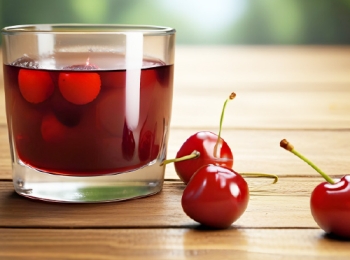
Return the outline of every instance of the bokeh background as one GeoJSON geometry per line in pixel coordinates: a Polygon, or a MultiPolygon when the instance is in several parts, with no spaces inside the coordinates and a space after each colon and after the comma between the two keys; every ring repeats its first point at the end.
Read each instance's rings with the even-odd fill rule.
{"type": "Polygon", "coordinates": [[[0,27],[19,24],[46,23],[113,23],[162,25],[177,28],[177,44],[196,44],[205,45],[222,44],[227,45],[231,44],[242,45],[271,44],[275,45],[326,44],[350,44],[350,0],[214,0],[94,0],[0,0],[0,27]]]}

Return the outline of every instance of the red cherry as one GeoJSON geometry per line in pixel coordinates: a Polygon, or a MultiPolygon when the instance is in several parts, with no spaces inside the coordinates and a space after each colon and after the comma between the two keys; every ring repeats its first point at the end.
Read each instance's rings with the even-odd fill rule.
{"type": "Polygon", "coordinates": [[[247,183],[242,176],[230,169],[223,167],[212,165],[207,165],[200,168],[193,176],[187,185],[183,193],[182,200],[182,206],[185,213],[194,220],[206,226],[214,228],[227,228],[241,216],[245,211],[247,207],[249,199],[249,191],[247,183]]]}
{"type": "Polygon", "coordinates": [[[59,88],[64,98],[70,102],[77,105],[83,105],[92,102],[98,95],[100,91],[101,85],[101,81],[100,77],[98,73],[91,72],[87,72],[66,72],[60,73],[59,78],[59,88]]]}
{"type": "Polygon", "coordinates": [[[54,90],[54,85],[49,73],[50,72],[38,70],[24,69],[20,69],[18,76],[18,82],[20,91],[22,95],[28,102],[33,103],[40,103],[44,101],[49,97],[50,97],[54,90]]]}
{"type": "Polygon", "coordinates": [[[315,221],[319,226],[322,229],[327,233],[344,238],[350,239],[350,221],[349,223],[350,215],[350,175],[346,175],[336,182],[325,173],[323,172],[309,160],[294,149],[293,145],[286,140],[284,138],[280,143],[281,147],[289,151],[307,163],[319,173],[327,182],[324,182],[318,185],[311,194],[310,205],[312,215],[315,221]]]}
{"type": "Polygon", "coordinates": [[[196,171],[201,167],[208,164],[213,164],[223,166],[228,168],[232,168],[233,164],[233,155],[231,150],[227,143],[222,139],[220,149],[218,149],[218,154],[214,155],[214,148],[218,141],[218,136],[211,132],[203,131],[195,134],[188,138],[179,150],[175,158],[180,158],[184,156],[188,155],[195,151],[199,152],[200,155],[196,159],[186,160],[174,163],[175,169],[178,175],[183,182],[188,183],[191,178],[196,171]]]}
{"type": "Polygon", "coordinates": [[[211,132],[206,131],[196,133],[186,140],[186,141],[181,147],[176,156],[176,158],[180,158],[191,153],[196,150],[200,155],[196,158],[190,161],[175,161],[174,165],[177,173],[181,180],[186,183],[190,180],[192,176],[200,167],[204,165],[211,164],[220,165],[225,167],[232,168],[233,164],[233,155],[231,150],[227,143],[221,138],[221,132],[224,113],[228,101],[234,99],[236,95],[235,93],[231,93],[231,94],[224,104],[220,120],[220,125],[219,134],[217,135],[211,132]]]}
{"type": "Polygon", "coordinates": [[[350,238],[350,175],[342,177],[339,181],[334,184],[331,184],[327,182],[323,182],[316,187],[312,193],[310,202],[311,212],[316,223],[327,233],[331,233],[344,238],[350,238]]]}
{"type": "Polygon", "coordinates": [[[42,120],[41,126],[41,130],[42,136],[45,141],[49,143],[61,143],[65,138],[68,131],[68,127],[64,125],[57,119],[55,115],[50,113],[50,114],[45,115],[42,120]]]}

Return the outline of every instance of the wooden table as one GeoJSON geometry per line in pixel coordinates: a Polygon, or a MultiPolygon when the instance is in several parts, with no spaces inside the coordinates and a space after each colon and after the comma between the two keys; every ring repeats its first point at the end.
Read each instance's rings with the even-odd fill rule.
{"type": "Polygon", "coordinates": [[[310,192],[322,179],[314,170],[294,156],[279,147],[279,141],[286,137],[302,152],[334,178],[350,173],[350,47],[281,47],[177,46],[173,113],[168,158],[174,157],[181,144],[192,134],[200,130],[217,131],[223,102],[231,91],[237,92],[237,98],[228,105],[225,118],[223,136],[230,145],[235,155],[235,170],[239,172],[263,172],[276,174],[281,178],[277,184],[271,186],[269,179],[247,179],[251,192],[250,204],[242,217],[227,230],[205,230],[183,213],[180,201],[184,185],[178,178],[172,165],[167,166],[164,190],[159,194],[146,198],[118,203],[96,204],[55,204],[29,200],[14,193],[11,181],[10,157],[4,111],[4,94],[1,90],[0,145],[0,259],[318,259],[350,259],[350,242],[329,238],[318,228],[311,215],[309,207],[310,192]]]}

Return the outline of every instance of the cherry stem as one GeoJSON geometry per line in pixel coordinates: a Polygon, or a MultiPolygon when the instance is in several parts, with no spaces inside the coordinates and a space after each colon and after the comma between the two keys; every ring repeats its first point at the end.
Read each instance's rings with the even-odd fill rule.
{"type": "Polygon", "coordinates": [[[233,91],[229,96],[230,97],[225,100],[221,114],[220,120],[220,124],[219,129],[217,141],[214,148],[214,157],[218,157],[217,154],[218,147],[221,142],[222,142],[221,139],[222,124],[223,124],[225,110],[228,102],[236,97],[236,95],[233,91]]]}
{"type": "Polygon", "coordinates": [[[192,159],[196,158],[200,156],[200,153],[198,151],[194,150],[191,154],[178,158],[169,159],[165,160],[161,163],[161,166],[165,165],[170,163],[183,161],[192,159]]]}
{"type": "Polygon", "coordinates": [[[283,148],[292,153],[301,159],[308,164],[320,174],[327,182],[331,184],[335,184],[334,180],[320,169],[312,162],[293,148],[295,147],[285,139],[283,139],[282,141],[281,139],[280,146],[283,148]]]}
{"type": "Polygon", "coordinates": [[[278,177],[277,175],[265,173],[240,173],[240,175],[244,177],[257,178],[264,177],[269,178],[273,178],[274,180],[272,184],[273,184],[277,183],[279,178],[278,177]]]}

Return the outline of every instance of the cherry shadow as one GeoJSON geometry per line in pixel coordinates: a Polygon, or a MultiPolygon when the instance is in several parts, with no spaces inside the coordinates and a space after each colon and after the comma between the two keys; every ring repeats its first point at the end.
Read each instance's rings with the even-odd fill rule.
{"type": "Polygon", "coordinates": [[[346,238],[347,237],[342,237],[332,233],[327,233],[322,236],[326,239],[333,240],[337,241],[350,242],[350,237],[346,238]]]}

